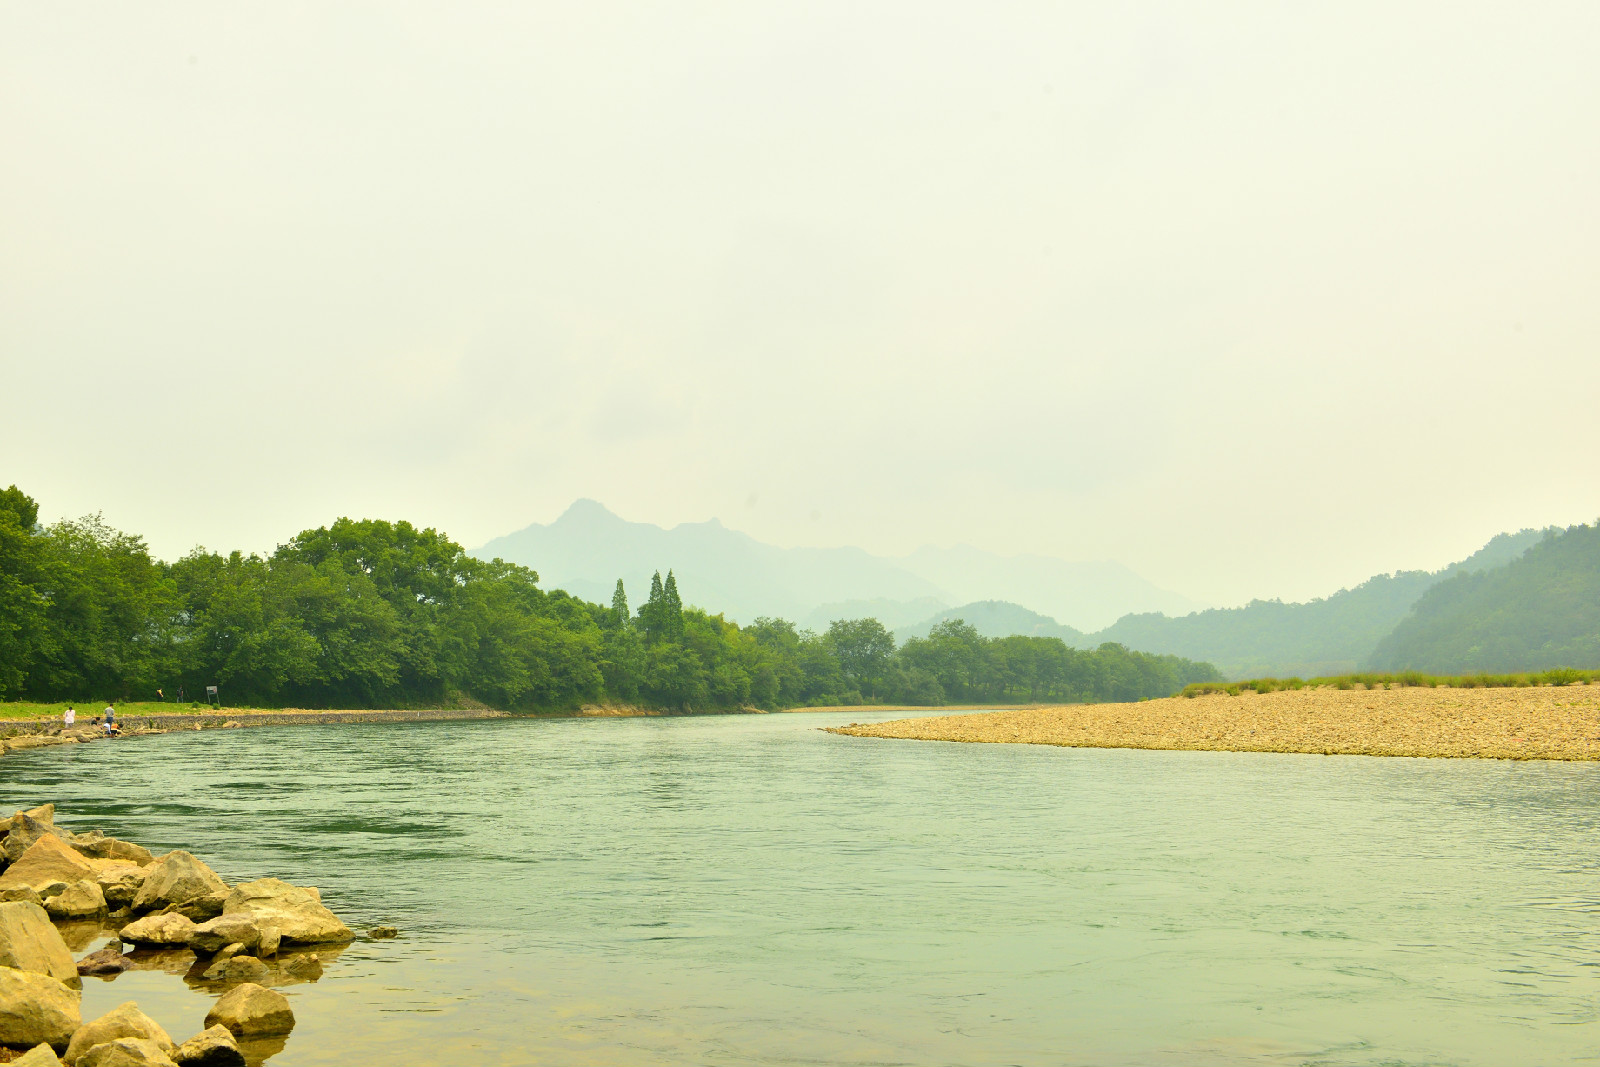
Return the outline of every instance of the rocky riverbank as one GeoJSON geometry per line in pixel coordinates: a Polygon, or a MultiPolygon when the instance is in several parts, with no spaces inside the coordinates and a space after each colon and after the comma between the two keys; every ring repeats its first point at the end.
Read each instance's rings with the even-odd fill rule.
{"type": "Polygon", "coordinates": [[[232,729],[265,726],[309,726],[357,723],[495,719],[511,717],[509,713],[486,709],[446,710],[313,711],[293,709],[280,711],[254,711],[229,709],[219,712],[131,715],[119,720],[120,738],[108,738],[97,724],[80,724],[67,728],[57,719],[16,720],[0,721],[0,754],[55,745],[85,743],[160,735],[173,732],[212,729],[232,729]]]}
{"type": "Polygon", "coordinates": [[[915,718],[837,728],[831,732],[861,737],[991,743],[1020,743],[1078,747],[1277,752],[1357,755],[1572,760],[1600,760],[1600,686],[1572,685],[1501,689],[1472,689],[1420,687],[1365,689],[1310,688],[1259,694],[1250,691],[1129,703],[1058,706],[981,714],[915,718]]]}
{"type": "MultiPolygon", "coordinates": [[[[316,887],[298,887],[271,877],[229,886],[203,862],[184,850],[155,856],[141,846],[92,831],[77,833],[56,824],[53,804],[0,818],[0,1063],[44,1067],[254,1067],[283,1048],[295,1021],[288,999],[277,988],[320,978],[323,964],[357,935],[325,906],[316,887]],[[130,1001],[95,1020],[83,1021],[79,1007],[83,979],[110,981],[127,970],[164,970],[218,997],[201,1032],[180,1043],[130,1001]],[[76,961],[73,956],[103,939],[106,944],[76,961]]],[[[374,928],[369,937],[395,936],[394,928],[374,928]]]]}

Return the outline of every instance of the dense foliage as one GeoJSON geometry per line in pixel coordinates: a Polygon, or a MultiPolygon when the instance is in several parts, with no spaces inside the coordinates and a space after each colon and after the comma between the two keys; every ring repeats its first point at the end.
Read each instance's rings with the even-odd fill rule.
{"type": "Polygon", "coordinates": [[[934,704],[952,701],[1129,700],[1170,695],[1189,683],[1219,677],[1208,665],[1106,645],[1094,651],[1073,650],[1054,637],[985,638],[959,619],[899,646],[875,619],[838,620],[820,635],[768,617],[743,627],[683,604],[673,573],[656,577],[644,603],[632,613],[620,580],[608,607],[538,588],[537,573],[520,565],[476,559],[438,532],[402,522],[338,520],[328,527],[305,531],[269,556],[196,551],[172,564],[152,559],[142,541],[91,518],[39,527],[36,502],[14,487],[0,493],[0,698],[45,700],[196,695],[217,684],[225,701],[239,705],[329,707],[418,706],[470,698],[501,708],[542,710],[608,701],[697,710],[881,701],[934,704]]]}
{"type": "MultiPolygon", "coordinates": [[[[1332,675],[1351,672],[1367,662],[1377,647],[1430,588],[1457,575],[1501,568],[1538,541],[1541,531],[1527,530],[1497,536],[1472,556],[1439,572],[1405,571],[1376,576],[1356,587],[1304,603],[1256,600],[1243,607],[1202,611],[1174,619],[1158,614],[1129,615],[1093,637],[1099,641],[1114,641],[1132,648],[1169,653],[1214,663],[1232,678],[1271,674],[1332,675]]],[[[1462,669],[1479,669],[1473,663],[1462,669]]]]}
{"type": "Polygon", "coordinates": [[[1412,613],[1378,646],[1371,658],[1372,667],[1382,670],[1419,670],[1439,673],[1544,671],[1551,668],[1600,666],[1600,528],[1599,524],[1553,531],[1508,566],[1484,572],[1462,573],[1433,587],[1417,603],[1412,613]]]}

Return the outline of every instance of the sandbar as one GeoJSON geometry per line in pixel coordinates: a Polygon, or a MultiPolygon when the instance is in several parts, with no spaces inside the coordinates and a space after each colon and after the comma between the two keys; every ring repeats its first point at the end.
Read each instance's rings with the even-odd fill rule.
{"type": "Polygon", "coordinates": [[[832,728],[830,732],[857,737],[959,742],[1033,744],[1080,747],[1426,757],[1567,760],[1600,760],[1600,685],[1576,685],[1494,689],[1413,687],[1382,689],[1307,688],[1266,693],[1217,694],[1123,703],[1053,706],[976,714],[904,719],[832,728]]]}

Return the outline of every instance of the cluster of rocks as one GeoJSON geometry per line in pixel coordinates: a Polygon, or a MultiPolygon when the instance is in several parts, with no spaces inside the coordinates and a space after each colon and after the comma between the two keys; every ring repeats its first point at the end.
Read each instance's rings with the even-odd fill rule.
{"type": "Polygon", "coordinates": [[[0,1063],[5,1049],[29,1051],[10,1063],[35,1067],[65,1063],[74,1067],[217,1067],[247,1063],[240,1044],[275,1038],[277,1048],[295,1023],[288,999],[268,986],[318,978],[322,962],[308,947],[333,946],[353,940],[354,932],[322,904],[319,891],[270,878],[229,886],[204,863],[182,850],[156,857],[142,847],[95,832],[76,834],[55,824],[52,804],[0,819],[0,1063]],[[131,1001],[86,1024],[80,1014],[82,975],[109,978],[154,957],[165,970],[173,956],[195,986],[224,990],[206,1018],[206,1030],[178,1045],[131,1001]],[[114,934],[105,947],[76,962],[61,931],[85,925],[114,934]]]}

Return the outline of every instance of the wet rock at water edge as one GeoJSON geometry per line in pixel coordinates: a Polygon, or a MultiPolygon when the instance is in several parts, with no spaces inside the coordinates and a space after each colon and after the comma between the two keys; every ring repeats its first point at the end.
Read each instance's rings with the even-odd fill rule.
{"type": "Polygon", "coordinates": [[[227,895],[228,887],[209,867],[186,851],[178,850],[166,855],[149,867],[132,905],[133,911],[142,912],[172,905],[182,905],[218,894],[227,895]]]}
{"type": "Polygon", "coordinates": [[[398,937],[399,933],[398,927],[393,926],[381,925],[373,927],[369,930],[369,936],[374,939],[392,939],[398,937]]]}
{"type": "Polygon", "coordinates": [[[269,980],[270,970],[261,960],[247,955],[238,955],[229,959],[223,966],[222,980],[230,984],[251,983],[264,986],[269,980]]]}
{"type": "Polygon", "coordinates": [[[224,915],[248,913],[256,917],[258,923],[275,925],[284,942],[315,943],[351,941],[354,937],[353,932],[321,903],[320,892],[314,887],[297,887],[276,878],[265,878],[236,886],[228,896],[224,909],[224,915]]]}
{"type": "Polygon", "coordinates": [[[135,1038],[121,1038],[94,1046],[77,1061],[76,1067],[175,1067],[172,1060],[158,1043],[147,1039],[135,1038]]]}
{"type": "Polygon", "coordinates": [[[47,975],[0,966],[0,1045],[28,1048],[41,1043],[64,1050],[81,1023],[78,991],[47,975]]]}
{"type": "Polygon", "coordinates": [[[224,1026],[214,1025],[179,1045],[170,1056],[178,1067],[245,1067],[246,1061],[232,1033],[224,1026]]]}
{"type": "Polygon", "coordinates": [[[26,902],[0,903],[0,966],[47,975],[60,981],[77,983],[77,969],[64,940],[40,905],[26,902]]]}
{"type": "Polygon", "coordinates": [[[249,913],[224,914],[195,926],[187,944],[198,953],[213,954],[232,944],[239,944],[247,948],[253,948],[261,943],[261,930],[254,916],[249,913]]]}
{"type": "Polygon", "coordinates": [[[277,1034],[289,1033],[296,1023],[287,998],[281,994],[253,983],[247,983],[235,987],[223,995],[204,1019],[208,1028],[214,1025],[224,1026],[237,1036],[277,1034]]]}
{"type": "Polygon", "coordinates": [[[132,966],[131,962],[122,954],[120,942],[116,942],[82,958],[76,964],[77,973],[81,976],[109,977],[123,972],[132,966]]]}
{"type": "Polygon", "coordinates": [[[137,868],[147,866],[155,859],[148,849],[133,843],[106,836],[102,831],[93,830],[82,834],[73,835],[70,842],[73,848],[85,856],[98,859],[123,861],[137,868]]]}
{"type": "Polygon", "coordinates": [[[165,1030],[151,1018],[140,1010],[135,1002],[129,1000],[104,1015],[84,1025],[74,1034],[62,1059],[71,1067],[76,1064],[97,1046],[124,1038],[149,1040],[165,1053],[173,1049],[173,1043],[165,1030]]]}
{"type": "Polygon", "coordinates": [[[122,940],[143,945],[170,946],[187,946],[197,926],[192,921],[182,914],[168,913],[147,916],[125,926],[118,932],[122,940]]]}
{"type": "Polygon", "coordinates": [[[324,968],[320,958],[314,952],[293,956],[281,966],[285,975],[298,981],[315,982],[322,977],[324,968]]]}

